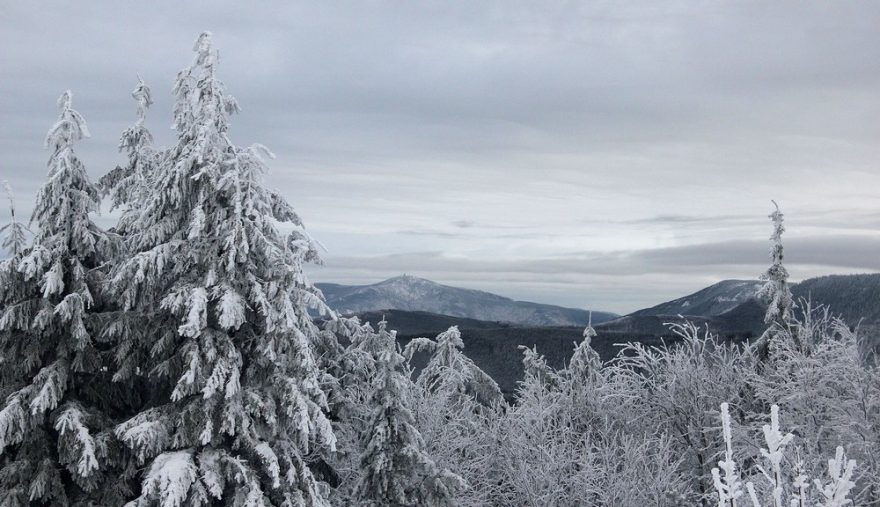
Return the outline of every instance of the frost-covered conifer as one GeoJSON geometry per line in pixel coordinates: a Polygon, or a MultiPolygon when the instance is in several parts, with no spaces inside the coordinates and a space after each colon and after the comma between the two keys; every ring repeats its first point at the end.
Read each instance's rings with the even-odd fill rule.
{"type": "Polygon", "coordinates": [[[326,374],[331,380],[327,390],[331,419],[334,423],[334,430],[337,440],[337,451],[332,457],[332,467],[338,477],[332,499],[337,503],[349,503],[361,474],[359,461],[362,453],[361,444],[374,408],[371,404],[378,367],[378,357],[383,349],[380,334],[375,332],[370,324],[361,324],[357,317],[339,317],[325,325],[321,335],[331,334],[324,343],[330,345],[322,351],[321,361],[326,362],[326,374]],[[337,334],[349,344],[343,349],[337,339],[337,334]]]}
{"type": "Polygon", "coordinates": [[[581,432],[590,432],[598,426],[603,426],[602,420],[604,416],[602,388],[605,380],[605,373],[601,359],[599,355],[592,346],[592,339],[598,335],[591,324],[591,318],[590,322],[583,331],[583,340],[575,345],[574,351],[567,368],[560,372],[558,378],[563,396],[560,402],[561,408],[572,427],[581,432]]]}
{"type": "Polygon", "coordinates": [[[334,450],[336,438],[324,413],[327,402],[312,349],[318,333],[307,308],[327,310],[318,293],[303,273],[303,263],[317,260],[316,252],[292,206],[262,183],[269,151],[260,145],[244,148],[234,145],[229,136],[229,116],[239,108],[215,74],[218,56],[206,31],[196,40],[194,62],[176,76],[174,119],[178,142],[162,156],[126,237],[133,255],[115,268],[110,288],[126,313],[108,332],[118,340],[116,382],[142,376],[150,382],[151,397],[141,412],[116,427],[116,434],[142,464],[142,489],[131,506],[163,505],[296,506],[327,505],[323,485],[309,467],[311,458],[334,450]],[[275,224],[288,223],[294,231],[284,236],[275,224]]]}
{"type": "Polygon", "coordinates": [[[433,340],[426,338],[416,338],[407,345],[403,353],[410,361],[416,352],[424,351],[431,354],[428,363],[418,376],[417,383],[428,391],[449,398],[453,398],[463,395],[468,395],[488,405],[501,400],[502,396],[499,387],[492,378],[473,363],[462,351],[464,345],[461,338],[461,334],[457,326],[452,326],[433,340]]]}
{"type": "Polygon", "coordinates": [[[27,245],[27,226],[16,219],[15,210],[14,193],[8,181],[3,180],[3,186],[9,201],[10,209],[10,222],[0,228],[0,232],[3,236],[2,246],[6,251],[8,255],[15,257],[24,251],[27,245]]]}
{"type": "Polygon", "coordinates": [[[518,347],[523,353],[524,380],[520,384],[521,395],[533,389],[554,391],[558,388],[560,380],[560,375],[548,365],[544,356],[537,351],[537,345],[532,348],[521,345],[518,347]]]}
{"type": "Polygon", "coordinates": [[[429,356],[415,383],[413,406],[416,425],[425,443],[426,450],[440,468],[448,468],[465,479],[471,486],[458,495],[456,501],[461,505],[487,505],[488,496],[498,487],[497,477],[486,471],[496,456],[483,452],[498,444],[492,437],[490,428],[505,404],[499,388],[492,378],[463,353],[463,342],[458,328],[453,326],[433,339],[418,338],[408,343],[403,352],[410,361],[418,351],[426,352],[429,356]]]}
{"type": "Polygon", "coordinates": [[[411,390],[406,385],[411,381],[405,374],[405,359],[396,349],[394,333],[386,330],[385,323],[381,322],[377,333],[370,333],[369,344],[376,368],[370,405],[373,409],[362,436],[364,449],[361,458],[361,476],[356,489],[354,504],[372,506],[455,506],[455,493],[466,486],[461,478],[447,470],[440,469],[425,451],[421,436],[414,425],[414,418],[407,404],[411,390]]]}
{"type": "Polygon", "coordinates": [[[572,382],[590,383],[596,379],[600,371],[602,365],[601,360],[597,352],[591,347],[591,341],[597,334],[591,323],[591,312],[590,315],[590,320],[583,332],[583,339],[580,343],[576,344],[572,358],[569,363],[567,373],[572,382]]]}
{"type": "MultiPolygon", "coordinates": [[[[382,342],[382,333],[377,333],[369,323],[361,324],[357,317],[341,317],[324,328],[330,328],[347,339],[349,345],[336,353],[334,372],[340,384],[335,394],[342,399],[336,400],[337,410],[342,419],[349,423],[365,419],[372,409],[367,406],[373,391],[373,382],[379,369],[378,356],[384,352],[385,347],[382,342]]],[[[384,328],[385,323],[383,321],[380,325],[384,328]]],[[[355,431],[360,433],[360,428],[355,431]]]]}
{"type": "Polygon", "coordinates": [[[153,149],[153,136],[144,123],[147,109],[153,104],[151,90],[139,76],[138,82],[131,94],[137,103],[137,121],[124,131],[120,139],[119,150],[125,152],[128,158],[128,165],[118,166],[100,179],[99,184],[103,192],[111,195],[111,208],[127,207],[117,226],[117,231],[123,234],[128,234],[131,222],[136,219],[140,208],[150,190],[150,185],[160,154],[153,149]]]}
{"type": "Polygon", "coordinates": [[[89,213],[98,209],[98,193],[74,151],[74,144],[89,134],[83,117],[71,107],[72,94],[67,90],[59,99],[60,117],[48,132],[45,144],[50,152],[47,181],[39,190],[31,222],[37,227],[32,246],[5,262],[0,270],[0,339],[3,404],[0,417],[0,505],[28,505],[112,504],[118,502],[117,489],[104,487],[104,478],[115,479],[112,473],[104,475],[113,447],[108,417],[118,403],[118,393],[105,388],[109,378],[104,378],[102,351],[93,313],[100,307],[101,264],[113,246],[110,238],[90,220],[89,213]]]}
{"type": "Polygon", "coordinates": [[[765,317],[765,323],[784,325],[790,321],[794,304],[788,281],[789,275],[783,264],[783,254],[782,235],[785,230],[783,223],[784,216],[775,201],[773,201],[775,209],[769,216],[773,223],[773,233],[770,238],[771,244],[770,254],[771,260],[771,265],[766,272],[761,275],[760,279],[765,283],[759,291],[757,296],[768,303],[768,307],[765,317]]]}

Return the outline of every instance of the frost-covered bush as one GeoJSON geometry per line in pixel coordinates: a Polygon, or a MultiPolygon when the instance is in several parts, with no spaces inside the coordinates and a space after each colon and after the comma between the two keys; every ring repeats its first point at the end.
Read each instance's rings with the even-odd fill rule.
{"type": "Polygon", "coordinates": [[[690,322],[670,324],[671,331],[680,339],[677,343],[655,347],[647,347],[638,343],[627,344],[613,362],[608,373],[611,383],[609,397],[615,401],[614,405],[629,420],[628,425],[633,428],[649,428],[666,434],[671,440],[671,448],[676,458],[681,459],[682,472],[691,485],[692,501],[706,498],[712,490],[711,470],[714,456],[719,450],[714,442],[714,428],[716,421],[712,413],[718,405],[726,400],[735,400],[738,405],[748,404],[749,390],[746,384],[747,373],[753,369],[754,360],[748,349],[719,343],[719,339],[707,330],[700,330],[690,322]]]}
{"type": "Polygon", "coordinates": [[[786,323],[774,323],[773,339],[763,354],[748,344],[728,343],[686,321],[669,325],[677,340],[655,348],[636,343],[624,345],[618,357],[604,365],[589,345],[593,335],[588,329],[566,368],[552,369],[536,349],[524,349],[524,376],[513,405],[483,406],[465,381],[470,364],[461,353],[456,333],[414,344],[444,351],[415,383],[414,415],[432,459],[465,478],[472,487],[458,497],[459,505],[719,505],[719,490],[736,497],[740,506],[750,504],[753,494],[761,506],[777,504],[779,482],[787,481],[782,491],[783,506],[812,494],[809,505],[840,505],[845,497],[859,505],[877,504],[877,429],[880,380],[876,367],[859,353],[858,335],[823,310],[802,301],[786,323]],[[727,402],[727,420],[719,427],[717,407],[727,402]],[[782,426],[791,428],[793,437],[781,431],[782,426]]]}
{"type": "Polygon", "coordinates": [[[603,367],[590,343],[594,331],[589,326],[584,332],[585,340],[575,346],[575,354],[567,367],[558,371],[550,368],[535,349],[524,349],[525,378],[520,384],[515,405],[499,415],[501,419],[493,434],[498,446],[495,468],[500,474],[494,505],[644,505],[667,506],[678,505],[688,497],[688,482],[682,472],[682,459],[676,454],[672,439],[661,430],[645,427],[629,419],[634,415],[621,410],[614,380],[608,377],[612,370],[603,367]]]}
{"type": "Polygon", "coordinates": [[[821,473],[827,456],[841,446],[847,455],[861,463],[855,474],[856,487],[852,494],[858,504],[880,503],[880,393],[880,370],[860,352],[858,332],[850,329],[844,322],[833,316],[827,307],[815,307],[808,301],[801,301],[790,324],[777,328],[770,350],[767,367],[753,374],[749,380],[760,406],[778,405],[792,430],[800,437],[798,447],[807,474],[814,477],[821,473]]]}

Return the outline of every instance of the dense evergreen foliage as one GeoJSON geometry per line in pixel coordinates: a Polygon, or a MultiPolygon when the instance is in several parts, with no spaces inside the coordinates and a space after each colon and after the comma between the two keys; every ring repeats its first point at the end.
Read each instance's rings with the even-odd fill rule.
{"type": "Polygon", "coordinates": [[[38,193],[31,221],[37,229],[31,245],[23,249],[20,232],[13,231],[13,256],[0,264],[0,336],[2,392],[5,400],[0,416],[0,498],[2,505],[26,505],[33,503],[72,505],[87,501],[113,503],[115,488],[106,488],[105,482],[116,479],[109,469],[117,464],[112,431],[113,418],[125,404],[118,389],[109,384],[107,345],[102,340],[103,283],[106,263],[114,251],[114,238],[94,224],[89,215],[98,209],[99,195],[74,150],[75,143],[90,135],[83,117],[72,106],[72,93],[66,90],[59,99],[60,117],[47,134],[45,145],[50,154],[47,180],[38,193]]]}

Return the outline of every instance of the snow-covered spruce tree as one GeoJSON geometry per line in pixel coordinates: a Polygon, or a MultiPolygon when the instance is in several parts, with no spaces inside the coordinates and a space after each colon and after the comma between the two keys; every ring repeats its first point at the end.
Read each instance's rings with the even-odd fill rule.
{"type": "Polygon", "coordinates": [[[492,378],[478,367],[462,351],[464,346],[458,326],[452,326],[446,331],[438,335],[434,341],[428,338],[416,338],[406,345],[404,353],[408,360],[412,360],[413,355],[418,352],[426,352],[430,354],[428,362],[417,378],[417,384],[428,392],[451,399],[467,396],[487,405],[502,401],[502,397],[499,387],[492,378]]]}
{"type": "Polygon", "coordinates": [[[574,353],[569,363],[566,373],[571,382],[583,385],[593,384],[600,376],[602,364],[600,357],[591,345],[592,339],[598,335],[591,323],[591,312],[590,315],[590,320],[583,332],[583,340],[575,345],[574,353]]]}
{"type": "MultiPolygon", "coordinates": [[[[372,410],[368,405],[373,392],[373,383],[378,371],[378,356],[384,349],[380,336],[369,323],[361,324],[357,317],[339,317],[323,330],[333,329],[335,333],[341,335],[349,344],[335,354],[333,368],[335,376],[340,385],[334,394],[340,399],[334,400],[336,413],[347,423],[357,425],[365,422],[372,410]]],[[[356,428],[355,433],[359,434],[364,427],[356,428]]]]}
{"type": "Polygon", "coordinates": [[[25,250],[27,243],[27,235],[28,231],[27,226],[16,219],[15,210],[14,193],[8,181],[3,180],[3,186],[10,204],[10,222],[0,228],[0,232],[3,236],[2,244],[2,248],[6,250],[7,254],[12,257],[16,257],[25,250]]]}
{"type": "Polygon", "coordinates": [[[586,398],[595,398],[590,401],[596,402],[597,389],[600,378],[602,365],[599,355],[591,346],[591,341],[597,334],[591,323],[591,319],[583,332],[583,341],[575,343],[573,355],[566,368],[556,371],[548,365],[545,358],[537,350],[537,346],[531,349],[525,346],[518,346],[523,353],[524,380],[519,383],[517,394],[520,403],[529,398],[548,396],[556,398],[557,409],[569,411],[564,414],[554,414],[566,418],[574,419],[579,417],[570,412],[574,409],[582,409],[595,408],[596,403],[587,403],[590,407],[585,406],[586,398]]]}
{"type": "Polygon", "coordinates": [[[360,460],[361,474],[356,490],[354,504],[374,506],[456,506],[455,493],[465,487],[464,480],[447,470],[440,469],[425,451],[421,436],[414,425],[414,418],[407,404],[411,391],[404,357],[398,352],[394,332],[387,331],[385,322],[379,322],[378,333],[367,333],[369,338],[360,345],[369,347],[369,352],[375,360],[375,375],[370,403],[372,411],[362,435],[364,449],[360,460]]]}
{"type": "Polygon", "coordinates": [[[775,201],[773,201],[775,209],[768,217],[773,221],[773,232],[770,238],[771,244],[770,254],[771,260],[771,266],[760,277],[764,284],[757,294],[759,298],[767,302],[768,306],[765,316],[765,324],[784,326],[790,321],[794,304],[788,281],[789,275],[783,264],[784,251],[782,243],[782,235],[785,230],[783,222],[784,216],[775,201]]]}
{"type": "MultiPolygon", "coordinates": [[[[386,350],[385,335],[390,334],[384,327],[377,333],[369,323],[362,324],[357,317],[338,316],[335,320],[327,321],[322,328],[321,336],[325,341],[315,349],[320,353],[319,364],[323,363],[327,382],[325,387],[328,397],[329,413],[337,440],[337,452],[332,455],[330,463],[336,478],[331,499],[334,504],[349,504],[353,502],[355,490],[362,474],[360,465],[364,435],[368,432],[370,420],[374,411],[372,400],[375,390],[376,378],[380,370],[379,358],[386,350]],[[348,344],[344,348],[339,339],[348,344]]],[[[412,382],[407,374],[405,396],[412,397],[412,382]]]]}
{"type": "Polygon", "coordinates": [[[160,154],[153,149],[153,136],[144,124],[147,110],[153,104],[151,90],[139,76],[138,82],[131,94],[137,103],[137,121],[124,131],[120,139],[119,150],[125,152],[129,162],[124,166],[118,166],[100,179],[99,184],[102,192],[111,196],[111,209],[123,207],[127,208],[118,223],[116,229],[120,234],[128,234],[131,222],[137,218],[140,206],[144,201],[150,189],[150,183],[160,154]]]}
{"type": "Polygon", "coordinates": [[[310,306],[326,312],[322,299],[303,273],[303,264],[319,259],[296,214],[282,197],[263,186],[264,158],[271,155],[263,146],[237,147],[229,138],[229,117],[239,107],[215,75],[217,56],[208,31],[197,37],[194,62],[177,75],[174,115],[177,143],[161,157],[127,239],[133,255],[115,268],[110,288],[127,314],[110,331],[118,340],[116,382],[140,375],[150,381],[152,395],[141,412],[116,427],[115,434],[142,462],[141,490],[130,506],[327,506],[324,488],[309,466],[310,460],[335,449],[335,437],[325,413],[326,402],[312,348],[318,332],[307,311],[310,306]],[[293,224],[293,232],[285,236],[276,227],[277,222],[293,224]]]}
{"type": "Polygon", "coordinates": [[[324,350],[319,346],[319,362],[331,382],[324,387],[328,400],[328,416],[332,423],[337,443],[337,451],[331,455],[330,464],[336,479],[330,482],[333,487],[329,499],[333,505],[342,505],[350,503],[360,475],[361,437],[365,430],[371,411],[369,403],[372,393],[372,383],[376,373],[374,354],[370,353],[372,337],[376,335],[369,324],[361,324],[357,316],[349,317],[339,317],[323,326],[321,336],[331,333],[333,338],[328,340],[331,350],[324,350]],[[342,346],[337,336],[347,343],[347,347],[342,346]]]}
{"type": "Polygon", "coordinates": [[[89,219],[89,213],[98,210],[98,193],[73,149],[76,142],[89,135],[83,117],[71,107],[71,94],[68,90],[59,98],[60,117],[48,132],[45,144],[50,152],[47,182],[40,188],[31,220],[37,227],[32,246],[6,261],[0,271],[0,339],[3,404],[0,417],[0,505],[110,505],[119,503],[118,490],[104,481],[116,475],[105,471],[114,454],[110,418],[119,403],[119,393],[106,387],[110,378],[103,368],[102,345],[98,340],[94,314],[100,307],[101,264],[112,251],[112,239],[89,219]]]}

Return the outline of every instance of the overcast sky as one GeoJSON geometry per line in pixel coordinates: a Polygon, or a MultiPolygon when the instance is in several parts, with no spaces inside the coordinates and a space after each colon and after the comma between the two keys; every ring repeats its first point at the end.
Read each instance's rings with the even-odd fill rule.
{"type": "MultiPolygon", "coordinates": [[[[147,121],[161,144],[170,144],[171,85],[177,71],[190,63],[192,43],[201,30],[211,30],[221,54],[219,73],[244,110],[233,122],[232,137],[237,144],[264,143],[278,155],[268,179],[299,211],[312,235],[326,246],[325,267],[311,270],[313,280],[365,284],[405,272],[449,284],[487,290],[520,299],[625,312],[689,293],[724,278],[755,278],[767,265],[770,200],[777,199],[787,216],[786,254],[794,279],[832,273],[880,271],[880,2],[712,2],[555,2],[378,2],[53,2],[0,0],[0,177],[11,181],[25,214],[45,174],[44,134],[56,117],[55,99],[69,87],[93,134],[78,150],[94,179],[124,159],[115,149],[121,132],[135,117],[131,92],[138,73],[153,87],[155,102],[147,121]]],[[[104,213],[99,223],[112,226],[114,216],[104,213]]]]}

